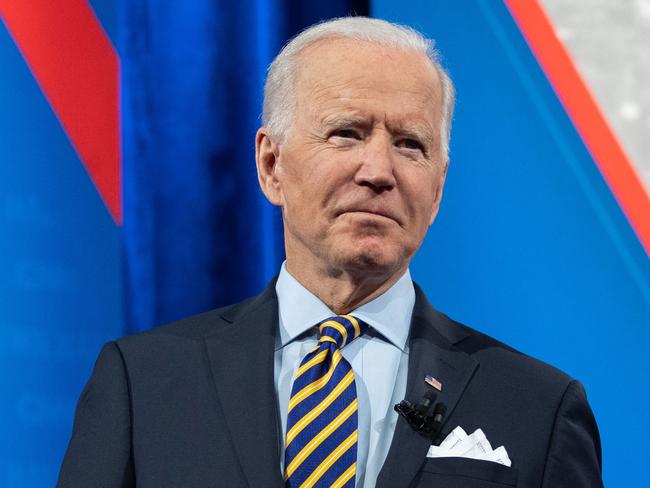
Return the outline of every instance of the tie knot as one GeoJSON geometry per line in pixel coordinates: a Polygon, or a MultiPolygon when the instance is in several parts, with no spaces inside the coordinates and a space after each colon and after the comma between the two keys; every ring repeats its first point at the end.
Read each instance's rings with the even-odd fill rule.
{"type": "Polygon", "coordinates": [[[341,315],[331,317],[323,321],[319,325],[319,340],[321,343],[326,341],[336,343],[338,348],[342,348],[347,344],[364,333],[368,327],[364,322],[350,315],[341,315]]]}

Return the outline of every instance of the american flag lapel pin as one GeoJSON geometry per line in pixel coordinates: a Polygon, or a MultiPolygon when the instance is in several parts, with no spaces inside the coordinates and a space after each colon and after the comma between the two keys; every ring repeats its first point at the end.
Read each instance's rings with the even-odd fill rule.
{"type": "Polygon", "coordinates": [[[442,391],[442,383],[439,381],[434,377],[430,375],[426,375],[425,378],[425,382],[432,387],[439,391],[442,391]]]}

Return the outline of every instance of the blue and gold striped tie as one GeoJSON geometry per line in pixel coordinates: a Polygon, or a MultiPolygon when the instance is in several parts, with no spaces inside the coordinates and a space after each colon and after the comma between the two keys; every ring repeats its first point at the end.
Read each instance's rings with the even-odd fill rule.
{"type": "Polygon", "coordinates": [[[342,355],[340,349],[366,331],[367,325],[349,314],[329,318],[319,324],[319,344],[304,357],[295,375],[288,408],[287,429],[285,441],[285,468],[284,477],[287,487],[354,487],[356,474],[358,411],[357,396],[354,373],[349,363],[342,355]]]}

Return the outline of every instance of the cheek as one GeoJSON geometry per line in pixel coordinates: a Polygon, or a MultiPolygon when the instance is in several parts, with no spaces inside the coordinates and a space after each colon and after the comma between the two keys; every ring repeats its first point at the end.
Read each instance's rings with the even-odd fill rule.
{"type": "Polygon", "coordinates": [[[327,196],[322,183],[322,178],[309,168],[305,168],[301,171],[297,171],[292,168],[292,171],[285,171],[282,181],[283,204],[283,217],[289,226],[298,226],[302,231],[311,233],[322,215],[323,201],[327,196]]]}
{"type": "Polygon", "coordinates": [[[299,201],[302,206],[314,208],[327,206],[353,182],[354,178],[353,164],[349,164],[356,160],[352,154],[345,154],[329,148],[326,150],[312,151],[309,155],[298,162],[292,161],[293,164],[285,164],[283,178],[283,187],[288,198],[299,201]]]}
{"type": "Polygon", "coordinates": [[[413,171],[408,178],[403,179],[402,184],[402,191],[407,201],[406,203],[419,218],[424,214],[429,214],[434,206],[438,186],[436,183],[436,177],[429,171],[413,171]]]}
{"type": "Polygon", "coordinates": [[[280,177],[287,186],[302,188],[306,194],[310,192],[309,188],[313,186],[325,176],[330,170],[332,159],[322,147],[314,144],[307,144],[303,143],[285,150],[278,162],[279,165],[280,177]]]}

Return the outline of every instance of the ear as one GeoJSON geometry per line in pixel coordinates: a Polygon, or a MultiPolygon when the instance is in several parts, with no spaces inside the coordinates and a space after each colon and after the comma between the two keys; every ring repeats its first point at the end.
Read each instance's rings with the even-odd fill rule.
{"type": "Polygon", "coordinates": [[[435,183],[436,186],[432,211],[429,226],[432,225],[438,213],[440,207],[440,203],[442,198],[444,184],[446,180],[447,171],[449,166],[449,159],[447,159],[443,166],[439,175],[437,175],[435,183]]]}
{"type": "Polygon", "coordinates": [[[281,188],[277,173],[278,171],[277,163],[279,155],[279,145],[273,141],[267,129],[263,127],[256,132],[255,149],[255,155],[258,179],[262,191],[271,204],[281,206],[283,202],[281,188]]]}

